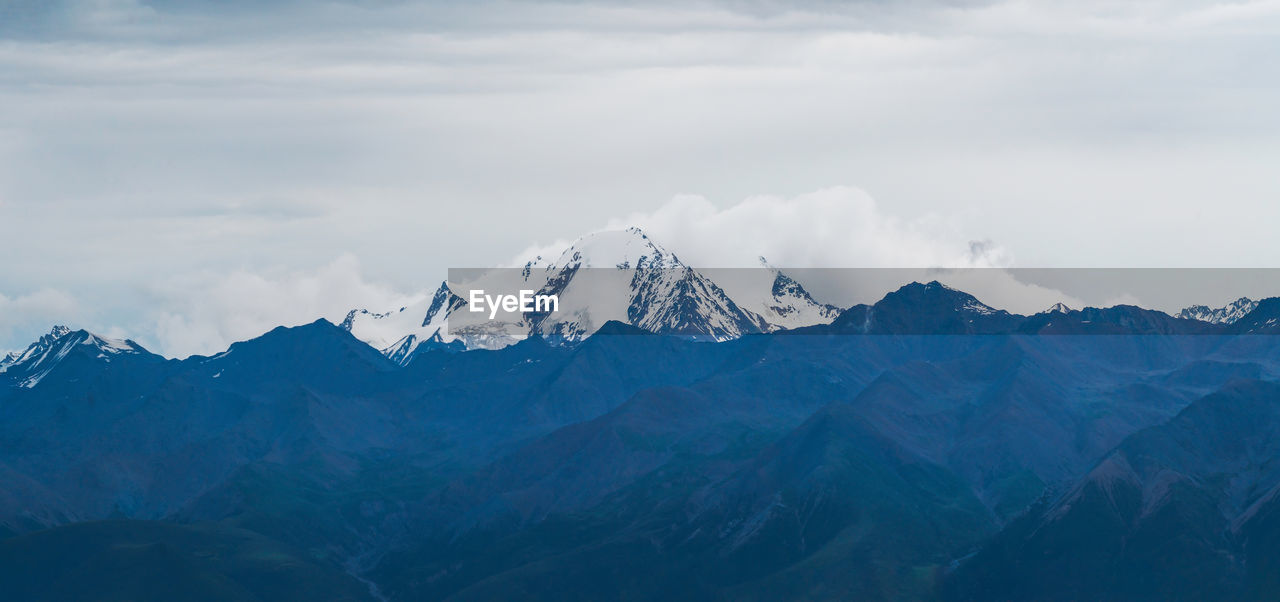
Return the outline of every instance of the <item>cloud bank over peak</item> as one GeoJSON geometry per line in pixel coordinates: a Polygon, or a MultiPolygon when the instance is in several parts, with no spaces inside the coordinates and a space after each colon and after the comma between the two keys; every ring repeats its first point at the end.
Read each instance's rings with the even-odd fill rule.
{"type": "Polygon", "coordinates": [[[150,337],[165,355],[178,357],[219,352],[234,342],[253,338],[279,325],[290,326],[306,323],[322,317],[336,323],[351,309],[364,307],[386,309],[402,307],[422,298],[422,293],[403,293],[370,281],[363,275],[359,262],[353,255],[346,254],[314,270],[282,270],[262,272],[239,270],[222,273],[191,274],[169,279],[155,288],[156,311],[151,314],[154,331],[150,337]]]}
{"type": "MultiPolygon", "coordinates": [[[[609,220],[599,230],[618,230],[637,226],[695,267],[758,267],[761,255],[775,266],[797,268],[856,267],[929,268],[1003,267],[1013,263],[1010,251],[986,238],[975,239],[962,233],[954,217],[932,213],[910,220],[884,212],[870,195],[856,187],[838,186],[788,198],[768,195],[752,196],[728,207],[720,207],[701,195],[677,195],[655,210],[636,212],[609,220]]],[[[559,239],[553,243],[533,246],[520,253],[511,264],[519,265],[536,256],[554,257],[572,242],[559,239]]]]}
{"type": "MultiPolygon", "coordinates": [[[[968,270],[964,268],[1004,268],[1013,266],[1012,252],[989,239],[965,235],[957,217],[934,213],[908,219],[885,212],[865,190],[841,185],[791,197],[756,195],[724,208],[699,195],[678,195],[656,209],[609,220],[598,230],[619,230],[637,226],[666,248],[679,256],[685,264],[698,268],[757,268],[762,256],[773,266],[793,270],[789,273],[825,301],[842,306],[872,302],[910,280],[937,279],[976,295],[994,306],[1031,314],[1058,302],[1080,305],[1084,302],[1055,288],[1021,282],[1004,270],[968,270]],[[830,272],[808,268],[893,268],[878,271],[830,272]]],[[[536,257],[555,258],[573,241],[559,240],[549,244],[535,245],[518,254],[509,265],[518,266],[536,257]]]]}
{"type": "MultiPolygon", "coordinates": [[[[37,323],[42,331],[57,323],[69,322],[82,307],[73,295],[61,290],[48,288],[44,288],[29,293],[11,296],[0,293],[0,341],[9,340],[25,326],[37,323]]],[[[10,349],[0,346],[0,357],[9,350],[16,350],[16,344],[10,349]]]]}
{"type": "Polygon", "coordinates": [[[638,224],[692,264],[752,265],[759,254],[778,266],[985,265],[1026,265],[1056,267],[1260,267],[1280,265],[1273,225],[1280,220],[1275,166],[1280,159],[1280,81],[1269,72],[1280,60],[1280,4],[1271,1],[1053,2],[1046,0],[916,0],[904,2],[801,0],[609,1],[409,0],[0,0],[0,240],[23,255],[0,272],[0,349],[24,345],[55,320],[127,335],[163,352],[205,351],[264,327],[326,315],[340,305],[390,309],[458,264],[497,265],[533,241],[555,254],[582,232],[638,224]],[[334,290],[331,304],[297,300],[308,278],[346,280],[360,295],[334,290]],[[211,283],[236,282],[268,304],[290,299],[297,313],[252,307],[211,283]],[[360,258],[359,272],[342,276],[324,264],[343,253],[360,258]],[[218,306],[182,292],[184,284],[224,296],[218,306]],[[856,184],[874,195],[843,187],[798,194],[831,183],[856,184]],[[39,292],[50,300],[36,307],[24,299],[39,292]]]}

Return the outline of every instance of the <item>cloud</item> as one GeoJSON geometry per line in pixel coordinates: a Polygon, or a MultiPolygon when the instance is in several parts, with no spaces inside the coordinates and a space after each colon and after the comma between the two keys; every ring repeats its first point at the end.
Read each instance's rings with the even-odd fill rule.
{"type": "Polygon", "coordinates": [[[54,323],[74,324],[73,320],[80,312],[81,306],[71,294],[60,290],[46,288],[15,296],[0,295],[0,340],[13,340],[18,336],[22,340],[30,340],[40,333],[47,332],[54,323]]]}
{"type": "Polygon", "coordinates": [[[230,343],[255,337],[277,326],[302,324],[323,317],[338,324],[350,309],[371,308],[380,311],[403,306],[420,299],[421,295],[403,294],[365,279],[358,262],[352,255],[344,255],[315,270],[262,273],[240,270],[224,273],[201,273],[173,278],[156,287],[157,306],[165,309],[154,313],[154,337],[160,350],[172,357],[184,357],[194,354],[208,354],[224,350],[230,343]]]}
{"type": "Polygon", "coordinates": [[[793,197],[755,196],[723,209],[701,196],[681,195],[651,213],[638,212],[609,222],[609,229],[637,225],[679,250],[692,264],[711,267],[757,266],[756,258],[763,255],[772,265],[798,267],[971,267],[995,265],[1009,261],[1007,251],[989,241],[964,237],[946,216],[930,214],[907,220],[884,212],[869,195],[857,188],[835,187],[793,197]]]}
{"type": "MultiPolygon", "coordinates": [[[[1020,313],[1036,313],[1060,301],[1079,308],[1084,301],[1050,286],[1020,281],[1016,274],[1005,269],[1013,266],[1013,253],[996,242],[964,233],[954,216],[933,213],[909,219],[887,213],[864,191],[850,187],[833,187],[794,197],[754,196],[722,209],[700,195],[679,195],[654,210],[609,220],[600,230],[615,230],[637,226],[689,265],[700,268],[757,267],[762,256],[772,265],[786,270],[822,300],[843,306],[874,302],[906,282],[937,280],[975,295],[988,304],[1020,313]]],[[[531,247],[519,254],[509,265],[519,265],[536,256],[556,258],[572,241],[561,240],[531,247]]]]}
{"type": "MultiPolygon", "coordinates": [[[[118,0],[0,0],[0,239],[24,256],[6,267],[1,285],[7,292],[57,289],[94,303],[79,307],[76,320],[146,334],[152,305],[177,317],[172,330],[206,330],[190,307],[170,308],[140,293],[175,280],[249,272],[273,281],[346,252],[362,259],[365,277],[405,292],[425,286],[452,265],[492,265],[533,241],[567,240],[686,190],[704,195],[672,201],[667,223],[659,211],[639,211],[658,227],[705,216],[725,241],[676,232],[681,254],[737,263],[761,253],[779,265],[815,263],[848,265],[1005,263],[1000,249],[1017,249],[1019,264],[1039,266],[1275,266],[1280,260],[1272,225],[1280,219],[1274,166],[1280,159],[1280,86],[1267,70],[1280,59],[1280,4],[1273,2],[1050,2],[1046,0],[867,2],[756,0],[633,2],[118,0]],[[813,239],[774,240],[753,228],[734,230],[735,216],[752,214],[798,229],[813,239]],[[788,205],[828,209],[832,223],[814,223],[789,213],[788,205]],[[875,195],[872,203],[851,190],[798,194],[831,183],[851,183],[875,195]]],[[[216,327],[190,348],[216,345],[226,328],[216,327]]],[[[20,329],[0,346],[20,345],[30,333],[20,329]]]]}
{"type": "MultiPolygon", "coordinates": [[[[600,230],[616,230],[637,226],[689,265],[701,268],[758,267],[760,256],[776,267],[784,268],[820,298],[842,306],[874,302],[885,293],[909,281],[937,279],[977,295],[996,305],[1016,311],[1038,311],[1060,301],[1071,303],[1078,300],[1052,288],[1023,283],[999,268],[1012,265],[1012,253],[989,239],[964,235],[954,217],[933,213],[909,219],[887,213],[864,191],[850,187],[833,187],[793,197],[754,196],[722,209],[703,196],[681,194],[654,210],[609,220],[600,230]]],[[[572,241],[561,240],[531,247],[519,254],[509,265],[519,265],[536,256],[556,258],[572,241]]]]}
{"type": "MultiPolygon", "coordinates": [[[[752,196],[723,209],[699,195],[679,195],[652,211],[635,212],[609,220],[599,230],[615,230],[638,226],[683,259],[685,263],[699,267],[758,267],[758,257],[765,257],[772,266],[799,268],[865,267],[928,268],[990,267],[1007,265],[1013,260],[1008,250],[985,238],[965,237],[952,219],[936,213],[908,219],[886,213],[861,189],[841,186],[792,197],[752,196]]],[[[567,240],[558,240],[552,243],[532,246],[518,254],[512,264],[517,266],[533,256],[554,257],[571,243],[567,240]]]]}

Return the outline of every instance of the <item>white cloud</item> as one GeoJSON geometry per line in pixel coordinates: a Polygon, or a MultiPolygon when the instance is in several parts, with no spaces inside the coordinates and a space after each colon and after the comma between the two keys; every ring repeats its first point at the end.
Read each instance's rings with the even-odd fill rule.
{"type": "Polygon", "coordinates": [[[946,217],[932,213],[911,220],[884,213],[867,193],[852,187],[834,187],[790,198],[756,195],[722,210],[701,196],[677,196],[654,212],[633,214],[609,222],[609,229],[636,224],[684,255],[687,262],[702,266],[715,267],[755,266],[757,257],[765,256],[772,265],[787,267],[962,267],[990,266],[1008,261],[1007,252],[1001,247],[964,237],[946,217]]]}
{"type": "MultiPolygon", "coordinates": [[[[856,188],[840,186],[788,198],[764,195],[750,197],[723,209],[701,195],[678,195],[653,211],[637,212],[607,221],[598,230],[618,230],[636,225],[683,259],[685,263],[699,267],[756,267],[762,255],[774,266],[798,268],[831,267],[989,267],[1009,264],[1010,252],[988,240],[964,237],[948,218],[934,213],[909,220],[883,212],[869,195],[856,188]]],[[[555,257],[572,242],[564,239],[532,246],[518,254],[511,264],[517,266],[533,256],[555,257]]]]}
{"type": "MultiPolygon", "coordinates": [[[[1011,267],[1013,259],[1010,251],[988,239],[964,234],[953,216],[933,213],[909,219],[887,213],[864,191],[849,187],[833,187],[794,197],[754,196],[722,209],[700,195],[680,195],[652,211],[635,213],[606,222],[600,230],[617,230],[636,225],[688,264],[700,268],[756,267],[762,255],[773,266],[786,268],[819,298],[843,306],[876,301],[887,292],[913,280],[938,280],[976,295],[990,305],[1024,313],[1035,313],[1059,301],[1079,306],[1081,301],[1053,288],[1019,282],[1012,274],[1000,269],[971,269],[1011,267]],[[892,268],[884,270],[823,270],[810,268],[892,268]]],[[[519,254],[509,265],[519,265],[536,256],[557,257],[572,241],[561,240],[531,247],[519,254]]]]}
{"type": "Polygon", "coordinates": [[[72,325],[81,308],[76,299],[70,294],[60,290],[47,288],[11,297],[0,293],[0,340],[13,340],[18,336],[20,341],[32,338],[40,332],[46,332],[54,323],[65,323],[72,325]]]}
{"type": "MultiPolygon", "coordinates": [[[[151,306],[172,314],[171,338],[188,329],[192,348],[210,346],[248,328],[208,327],[190,306],[170,307],[139,294],[175,279],[225,278],[241,269],[274,281],[346,251],[362,258],[367,276],[403,291],[426,285],[451,266],[498,263],[532,240],[568,239],[683,190],[702,193],[639,215],[672,230],[682,218],[705,217],[724,241],[677,231],[668,243],[685,255],[736,263],[760,253],[779,265],[966,264],[971,240],[993,239],[1017,251],[1019,264],[1041,266],[1268,266],[1280,261],[1272,225],[1280,219],[1274,166],[1280,161],[1280,86],[1267,69],[1279,59],[1280,2],[1146,2],[1007,0],[836,3],[777,0],[706,2],[430,2],[220,3],[153,0],[30,0],[0,29],[0,240],[24,255],[3,272],[6,292],[59,289],[94,302],[70,317],[147,336],[151,306]],[[749,214],[797,229],[810,239],[773,240],[755,228],[733,229],[749,214]],[[800,205],[830,210],[831,223],[814,223],[790,212],[800,205]],[[839,181],[873,192],[878,205],[847,189],[796,194],[839,181]],[[728,207],[724,205],[762,191],[780,193],[728,207]]],[[[0,345],[21,345],[31,332],[23,326],[0,345]]],[[[1003,264],[995,247],[981,261],[1003,264]]]]}
{"type": "Polygon", "coordinates": [[[364,279],[358,262],[352,255],[343,255],[332,262],[315,270],[262,273],[240,270],[220,274],[210,273],[196,274],[170,279],[156,288],[157,305],[166,309],[155,314],[154,337],[161,351],[170,356],[183,357],[194,354],[208,354],[224,350],[230,343],[255,337],[277,326],[303,324],[322,317],[337,323],[353,308],[369,308],[381,311],[406,305],[421,298],[421,295],[404,294],[364,279]]]}
{"type": "Polygon", "coordinates": [[[1051,287],[1019,280],[1017,273],[1001,269],[964,269],[933,274],[929,276],[951,287],[970,293],[987,305],[1012,312],[1027,315],[1043,311],[1056,303],[1063,303],[1076,310],[1090,304],[1089,301],[1051,287]]]}
{"type": "MultiPolygon", "coordinates": [[[[874,302],[906,282],[936,280],[974,295],[991,306],[1023,314],[1034,314],[1060,302],[1074,308],[1132,304],[1173,313],[1193,303],[1225,304],[1241,295],[1263,298],[1276,295],[1280,287],[1273,270],[1119,270],[1065,269],[1060,271],[1032,269],[1042,267],[1017,264],[1009,248],[988,238],[961,215],[934,211],[915,217],[898,216],[882,208],[864,191],[849,187],[835,187],[793,197],[755,196],[723,208],[699,195],[681,195],[650,212],[638,212],[608,221],[601,230],[639,226],[691,265],[702,267],[756,266],[756,256],[763,256],[774,266],[797,269],[792,274],[823,300],[843,306],[874,302]],[[892,269],[823,272],[806,268],[888,268],[892,269]],[[1117,280],[1116,274],[1125,274],[1129,281],[1117,280]]],[[[569,241],[558,241],[552,245],[529,249],[536,253],[560,252],[569,241]]],[[[1050,221],[1062,211],[1046,211],[1046,221],[1050,221]]]]}

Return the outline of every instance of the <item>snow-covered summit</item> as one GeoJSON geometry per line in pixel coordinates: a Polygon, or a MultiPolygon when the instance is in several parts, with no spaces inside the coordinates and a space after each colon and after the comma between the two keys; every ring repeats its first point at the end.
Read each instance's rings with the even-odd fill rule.
{"type": "Polygon", "coordinates": [[[447,282],[442,282],[432,297],[393,311],[377,313],[364,309],[350,311],[340,326],[397,362],[405,363],[423,344],[447,346],[455,340],[447,331],[447,317],[453,311],[465,305],[465,301],[451,290],[447,282]]]}
{"type": "Polygon", "coordinates": [[[45,376],[67,357],[75,353],[108,363],[118,356],[125,355],[149,354],[149,352],[133,341],[108,338],[83,330],[73,330],[59,324],[20,353],[10,354],[0,365],[0,372],[17,386],[30,388],[35,386],[45,376]]]}
{"type": "Polygon", "coordinates": [[[576,268],[615,268],[620,269],[663,268],[677,268],[683,266],[678,257],[658,244],[639,228],[630,227],[623,230],[609,230],[588,234],[577,239],[553,261],[538,257],[528,261],[524,266],[526,273],[533,277],[538,269],[547,272],[576,268]]]}
{"type": "Polygon", "coordinates": [[[818,301],[797,281],[782,270],[772,265],[763,257],[758,257],[759,268],[717,268],[701,270],[725,290],[731,298],[737,301],[741,308],[760,317],[763,332],[774,331],[830,322],[841,312],[841,308],[818,301]]]}
{"type": "Polygon", "coordinates": [[[1068,306],[1062,302],[1058,302],[1041,312],[1041,314],[1053,314],[1057,313],[1064,314],[1070,314],[1073,310],[1068,306]]]}
{"type": "Polygon", "coordinates": [[[655,333],[694,334],[721,340],[748,334],[829,322],[839,313],[839,308],[815,300],[801,284],[765,262],[759,269],[694,269],[637,227],[593,233],[577,239],[553,259],[539,256],[513,271],[496,270],[489,287],[478,285],[490,276],[482,274],[475,283],[443,283],[433,299],[390,312],[351,311],[342,326],[383,353],[405,364],[425,342],[436,346],[465,344],[467,348],[503,346],[532,334],[570,342],[585,338],[611,320],[633,325],[655,333]],[[466,306],[465,287],[502,289],[496,283],[558,296],[558,311],[543,315],[520,315],[507,322],[476,319],[474,315],[453,313],[466,306]],[[453,330],[447,327],[450,314],[455,317],[453,330]]]}
{"type": "Polygon", "coordinates": [[[1244,296],[1222,307],[1214,309],[1204,305],[1195,305],[1182,309],[1176,317],[1220,324],[1232,324],[1258,307],[1258,302],[1244,296]]]}
{"type": "Polygon", "coordinates": [[[712,278],[682,262],[677,255],[663,247],[637,227],[622,230],[597,232],[578,238],[554,262],[531,261],[525,264],[522,274],[525,283],[543,293],[557,295],[560,303],[559,311],[531,319],[527,325],[528,333],[569,341],[581,340],[612,320],[634,325],[652,332],[705,335],[720,340],[762,330],[766,326],[760,317],[742,309],[712,278]]]}

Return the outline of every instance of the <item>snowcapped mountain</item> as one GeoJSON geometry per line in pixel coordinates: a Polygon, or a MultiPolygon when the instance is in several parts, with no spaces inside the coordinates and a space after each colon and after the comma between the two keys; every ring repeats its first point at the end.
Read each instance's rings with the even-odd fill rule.
{"type": "Polygon", "coordinates": [[[1044,314],[1053,314],[1057,313],[1064,314],[1070,314],[1073,310],[1063,303],[1060,302],[1039,313],[1044,314]]]}
{"type": "Polygon", "coordinates": [[[768,325],[761,317],[743,309],[716,283],[700,272],[682,263],[676,255],[663,248],[636,227],[621,231],[599,232],[582,237],[562,253],[557,260],[546,264],[541,258],[528,262],[522,270],[523,280],[543,293],[559,295],[560,311],[531,320],[530,333],[573,340],[583,339],[612,319],[653,332],[676,334],[703,334],[721,340],[768,329],[768,325]]]}
{"type": "Polygon", "coordinates": [[[456,341],[446,330],[446,319],[449,313],[466,305],[465,300],[453,293],[446,282],[442,282],[431,298],[390,312],[374,313],[364,309],[350,311],[340,326],[357,338],[369,344],[397,363],[403,364],[425,344],[429,347],[440,346],[448,348],[456,341]]]}
{"type": "Polygon", "coordinates": [[[1253,310],[1242,316],[1227,326],[1227,331],[1236,334],[1280,334],[1280,297],[1272,297],[1258,301],[1254,306],[1253,310]]]}
{"type": "Polygon", "coordinates": [[[533,276],[539,270],[546,272],[562,272],[569,269],[592,268],[638,269],[643,268],[680,268],[685,267],[676,255],[659,245],[639,228],[633,227],[624,230],[604,231],[588,234],[574,241],[554,262],[540,256],[526,263],[523,268],[526,275],[533,276]]]}
{"type": "Polygon", "coordinates": [[[1213,308],[1203,305],[1195,305],[1183,309],[1176,315],[1180,318],[1189,319],[1218,324],[1232,324],[1255,309],[1259,303],[1246,297],[1242,297],[1224,307],[1213,308]]]}
{"type": "Polygon", "coordinates": [[[117,357],[125,355],[153,355],[132,340],[120,340],[103,337],[84,330],[73,331],[68,327],[59,325],[21,352],[9,355],[0,365],[0,378],[10,381],[13,385],[28,388],[34,387],[55,368],[71,357],[85,358],[109,363],[117,357]]]}
{"type": "Polygon", "coordinates": [[[519,287],[558,296],[559,308],[553,313],[521,315],[509,321],[475,319],[472,315],[454,313],[467,305],[461,283],[444,282],[431,299],[386,314],[353,309],[341,326],[397,362],[406,364],[416,351],[434,347],[494,348],[506,346],[532,334],[567,341],[582,340],[610,321],[627,323],[655,333],[697,335],[723,340],[749,334],[830,322],[841,309],[815,300],[799,283],[762,260],[760,269],[693,269],[636,227],[618,231],[603,231],[581,237],[555,258],[537,256],[516,270],[497,270],[465,285],[469,288],[482,288],[487,277],[492,289],[519,287]],[[454,329],[448,329],[448,316],[454,315],[454,329]]]}
{"type": "Polygon", "coordinates": [[[831,322],[841,313],[842,308],[817,301],[801,284],[779,269],[769,264],[764,257],[759,257],[760,268],[728,268],[703,270],[733,299],[737,300],[741,308],[760,317],[764,325],[761,330],[769,332],[831,322]]]}

